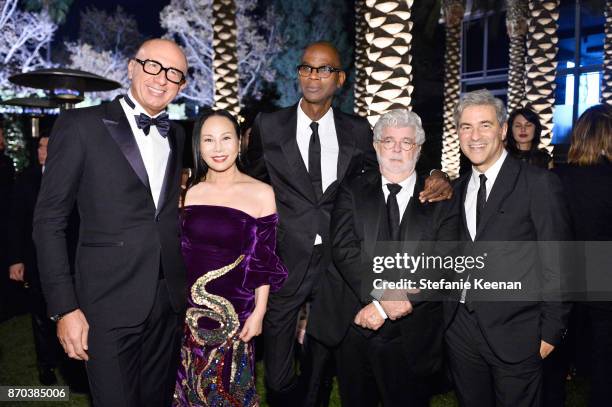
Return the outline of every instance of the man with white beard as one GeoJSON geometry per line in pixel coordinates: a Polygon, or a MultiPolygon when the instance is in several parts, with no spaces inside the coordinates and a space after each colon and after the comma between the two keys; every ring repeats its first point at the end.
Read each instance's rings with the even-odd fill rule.
{"type": "Polygon", "coordinates": [[[457,212],[448,210],[448,201],[440,203],[421,203],[418,197],[425,181],[416,174],[415,169],[425,137],[419,115],[404,109],[395,109],[383,115],[374,126],[374,145],[380,170],[366,172],[345,180],[340,186],[331,219],[331,236],[335,269],[329,269],[326,284],[335,284],[334,296],[337,312],[341,313],[345,335],[336,352],[337,370],[342,406],[377,406],[381,401],[384,406],[428,406],[434,376],[442,366],[443,315],[441,302],[416,301],[414,296],[405,291],[389,290],[380,295],[367,284],[361,284],[372,272],[372,262],[363,261],[364,255],[371,260],[376,243],[389,241],[420,242],[457,239],[457,212]]]}

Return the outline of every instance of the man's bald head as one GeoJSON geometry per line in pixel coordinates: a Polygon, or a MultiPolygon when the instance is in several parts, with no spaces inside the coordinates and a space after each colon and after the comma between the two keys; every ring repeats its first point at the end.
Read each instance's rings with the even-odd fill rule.
{"type": "Polygon", "coordinates": [[[302,61],[304,61],[305,56],[309,53],[316,51],[323,52],[328,55],[330,59],[333,63],[335,68],[341,68],[341,59],[340,54],[336,47],[332,43],[325,41],[318,41],[310,44],[306,47],[302,56],[302,61]]]}
{"type": "Polygon", "coordinates": [[[182,49],[173,41],[165,39],[152,39],[144,42],[139,48],[135,56],[128,62],[128,76],[131,82],[130,90],[133,97],[144,109],[150,115],[155,115],[165,109],[168,105],[186,85],[187,61],[182,49]],[[168,72],[172,73],[173,83],[168,78],[168,72]],[[175,80],[182,76],[182,80],[175,80]]]}
{"type": "MultiPolygon", "coordinates": [[[[162,49],[162,50],[180,54],[184,62],[184,72],[186,72],[188,67],[188,63],[185,54],[180,46],[171,40],[160,38],[153,38],[155,39],[150,39],[143,42],[138,49],[135,55],[137,58],[141,59],[151,52],[153,50],[157,50],[162,49]]],[[[175,68],[179,68],[178,66],[175,68]]]]}

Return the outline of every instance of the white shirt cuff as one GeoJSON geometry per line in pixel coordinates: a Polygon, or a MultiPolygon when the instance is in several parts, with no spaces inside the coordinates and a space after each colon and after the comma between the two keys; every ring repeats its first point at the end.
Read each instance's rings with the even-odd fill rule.
{"type": "Polygon", "coordinates": [[[384,310],[380,304],[377,300],[373,300],[372,302],[377,309],[383,319],[388,319],[388,317],[384,310]]]}

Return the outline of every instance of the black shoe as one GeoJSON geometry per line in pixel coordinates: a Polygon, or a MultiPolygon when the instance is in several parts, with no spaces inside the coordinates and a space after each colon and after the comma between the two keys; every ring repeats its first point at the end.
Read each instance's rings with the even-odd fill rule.
{"type": "Polygon", "coordinates": [[[47,386],[51,386],[57,384],[57,378],[55,374],[53,369],[47,368],[40,368],[39,371],[39,380],[41,384],[47,386]]]}

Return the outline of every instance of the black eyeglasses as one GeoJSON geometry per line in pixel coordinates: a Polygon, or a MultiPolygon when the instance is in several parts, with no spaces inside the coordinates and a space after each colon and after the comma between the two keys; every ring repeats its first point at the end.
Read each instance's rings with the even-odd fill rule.
{"type": "Polygon", "coordinates": [[[143,67],[143,71],[151,75],[158,75],[161,71],[165,71],[165,76],[167,80],[173,83],[178,85],[182,84],[185,80],[185,74],[181,71],[175,68],[169,67],[170,68],[163,67],[163,65],[157,61],[149,59],[141,60],[137,58],[132,58],[143,67]]]}
{"type": "Polygon", "coordinates": [[[309,65],[305,64],[300,64],[297,68],[299,75],[303,77],[309,77],[313,71],[317,73],[320,78],[326,78],[330,77],[334,73],[340,72],[343,70],[327,65],[317,67],[313,67],[309,65]]]}

